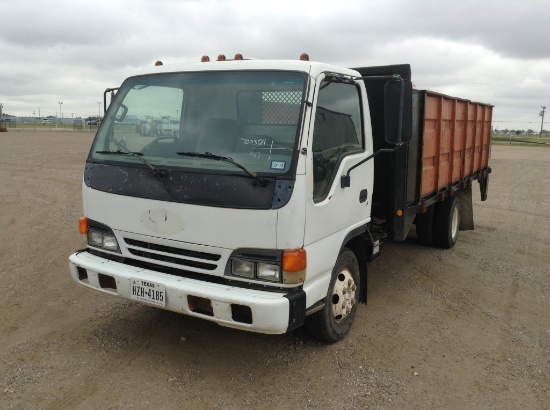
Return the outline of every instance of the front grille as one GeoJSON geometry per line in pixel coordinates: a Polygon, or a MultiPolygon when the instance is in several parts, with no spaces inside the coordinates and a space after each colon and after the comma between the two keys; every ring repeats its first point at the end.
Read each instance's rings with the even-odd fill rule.
{"type": "Polygon", "coordinates": [[[220,260],[221,255],[178,248],[162,245],[146,242],[128,238],[124,238],[125,243],[129,246],[128,251],[134,255],[147,259],[164,262],[211,271],[217,269],[217,264],[205,262],[210,261],[214,262],[220,260]],[[185,259],[187,258],[195,258],[193,259],[185,259]]]}
{"type": "Polygon", "coordinates": [[[123,238],[127,245],[143,248],[182,256],[191,257],[199,259],[203,259],[213,261],[218,261],[221,257],[221,255],[195,251],[155,244],[137,240],[127,238],[123,238]]]}

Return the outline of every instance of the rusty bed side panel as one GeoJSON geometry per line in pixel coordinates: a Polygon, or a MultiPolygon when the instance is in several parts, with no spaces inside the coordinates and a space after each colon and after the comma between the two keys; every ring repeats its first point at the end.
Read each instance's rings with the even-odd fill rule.
{"type": "Polygon", "coordinates": [[[492,111],[491,105],[455,98],[432,92],[425,91],[424,122],[422,141],[422,173],[420,189],[420,196],[423,197],[434,192],[438,192],[447,186],[467,178],[488,166],[492,111]]]}

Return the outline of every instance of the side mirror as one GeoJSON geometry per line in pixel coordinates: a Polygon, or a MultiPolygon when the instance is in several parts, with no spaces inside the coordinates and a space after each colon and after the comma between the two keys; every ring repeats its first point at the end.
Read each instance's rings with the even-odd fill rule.
{"type": "Polygon", "coordinates": [[[121,104],[116,114],[115,119],[116,122],[122,122],[126,116],[128,109],[124,104],[121,104]]]}
{"type": "Polygon", "coordinates": [[[392,79],[386,83],[384,88],[385,138],[386,142],[397,145],[410,141],[411,137],[412,117],[412,82],[401,79],[392,79]]]}

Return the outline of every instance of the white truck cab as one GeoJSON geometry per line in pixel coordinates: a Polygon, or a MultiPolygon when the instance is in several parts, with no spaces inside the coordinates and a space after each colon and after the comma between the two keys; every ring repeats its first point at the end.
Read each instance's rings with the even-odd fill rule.
{"type": "Polygon", "coordinates": [[[314,337],[333,343],[349,332],[359,302],[366,300],[366,261],[379,251],[379,243],[370,227],[374,171],[373,161],[365,161],[374,153],[369,106],[364,82],[352,80],[361,75],[354,70],[308,61],[267,61],[231,60],[160,66],[125,80],[112,100],[87,158],[82,189],[84,216],[80,221],[80,231],[86,235],[87,247],[70,256],[70,272],[74,280],[84,287],[244,330],[273,334],[285,333],[305,324],[314,337]],[[170,135],[144,136],[136,125],[123,120],[128,117],[142,120],[153,117],[178,118],[178,124],[170,135]],[[350,184],[341,180],[356,165],[350,184]]]}

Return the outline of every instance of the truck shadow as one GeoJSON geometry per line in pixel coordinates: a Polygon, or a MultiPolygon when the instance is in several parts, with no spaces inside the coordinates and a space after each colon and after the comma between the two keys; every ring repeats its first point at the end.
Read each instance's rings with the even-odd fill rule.
{"type": "Polygon", "coordinates": [[[120,354],[134,362],[141,362],[145,367],[154,362],[157,369],[187,381],[213,374],[225,374],[233,378],[247,371],[255,377],[264,377],[266,372],[277,372],[311,356],[312,352],[332,347],[312,340],[302,328],[283,335],[267,335],[226,328],[205,320],[124,301],[117,301],[107,315],[85,335],[88,347],[93,350],[100,350],[113,360],[119,361],[120,354]]]}

